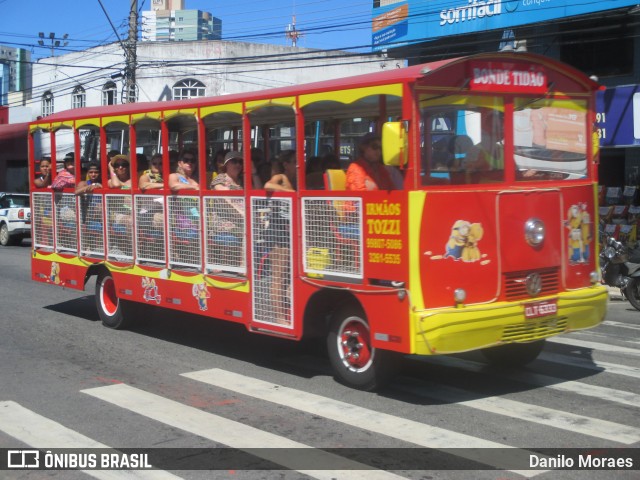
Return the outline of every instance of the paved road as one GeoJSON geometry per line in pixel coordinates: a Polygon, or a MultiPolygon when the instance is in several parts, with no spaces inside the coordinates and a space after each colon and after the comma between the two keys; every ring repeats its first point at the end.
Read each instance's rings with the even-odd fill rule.
{"type": "MultiPolygon", "coordinates": [[[[612,300],[607,321],[595,330],[571,334],[548,343],[542,356],[525,370],[513,371],[489,369],[477,354],[406,361],[401,373],[388,389],[378,393],[363,393],[335,383],[321,348],[311,343],[295,343],[246,333],[242,328],[151,308],[132,331],[112,331],[101,326],[95,310],[91,283],[84,293],[31,282],[29,272],[29,246],[0,248],[0,448],[123,448],[208,449],[214,447],[259,448],[243,465],[248,467],[269,459],[292,470],[253,471],[230,467],[220,458],[214,460],[225,468],[216,472],[178,469],[128,472],[109,470],[71,471],[0,471],[1,479],[176,478],[285,479],[314,478],[509,479],[534,477],[540,479],[611,479],[612,471],[529,471],[455,470],[499,463],[502,450],[455,450],[452,456],[428,456],[444,470],[357,471],[333,451],[323,452],[318,448],[380,448],[384,451],[370,450],[397,467],[409,448],[516,448],[510,455],[526,455],[535,448],[569,448],[594,449],[640,447],[640,315],[627,302],[612,300]],[[317,464],[334,466],[335,471],[314,469],[317,464]]],[[[167,455],[180,456],[193,467],[207,461],[197,450],[167,450],[167,455]]],[[[617,473],[617,478],[639,478],[639,470],[617,473]]],[[[415,456],[408,458],[418,468],[415,456]]]]}

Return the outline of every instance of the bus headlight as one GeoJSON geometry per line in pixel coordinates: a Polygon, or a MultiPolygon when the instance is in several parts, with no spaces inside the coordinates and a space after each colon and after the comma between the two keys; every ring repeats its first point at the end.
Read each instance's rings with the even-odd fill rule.
{"type": "Polygon", "coordinates": [[[600,283],[601,279],[600,274],[601,273],[597,271],[594,271],[590,272],[590,281],[593,285],[594,284],[600,283]]]}
{"type": "Polygon", "coordinates": [[[545,226],[541,219],[532,218],[526,221],[525,228],[525,237],[528,244],[535,248],[539,247],[543,244],[545,236],[545,226]]]}

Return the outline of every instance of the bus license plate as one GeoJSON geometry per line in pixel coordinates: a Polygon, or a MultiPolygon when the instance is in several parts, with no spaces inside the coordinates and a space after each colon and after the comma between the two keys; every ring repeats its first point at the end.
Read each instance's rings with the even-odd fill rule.
{"type": "Polygon", "coordinates": [[[557,300],[553,300],[543,301],[532,303],[525,304],[525,318],[531,319],[549,316],[555,316],[557,313],[557,300]]]}

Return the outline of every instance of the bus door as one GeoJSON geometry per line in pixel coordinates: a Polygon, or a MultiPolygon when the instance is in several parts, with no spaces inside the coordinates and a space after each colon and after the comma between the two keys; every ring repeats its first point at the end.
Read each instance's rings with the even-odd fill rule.
{"type": "Polygon", "coordinates": [[[280,196],[260,196],[251,198],[251,204],[252,286],[252,320],[256,328],[270,328],[276,326],[289,329],[293,328],[293,311],[294,283],[292,277],[294,263],[293,256],[294,246],[293,221],[294,199],[292,194],[290,197],[280,196]]]}

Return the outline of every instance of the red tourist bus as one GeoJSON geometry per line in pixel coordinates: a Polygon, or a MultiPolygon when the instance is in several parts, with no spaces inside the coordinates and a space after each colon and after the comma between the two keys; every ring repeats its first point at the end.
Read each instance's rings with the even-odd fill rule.
{"type": "MultiPolygon", "coordinates": [[[[311,336],[326,336],[331,363],[339,380],[358,388],[373,389],[389,378],[399,354],[439,355],[480,349],[490,361],[523,364],[536,358],[548,337],[598,325],[606,314],[607,290],[599,283],[596,236],[597,147],[593,134],[596,83],[572,68],[544,57],[525,53],[491,53],[312,84],[220,97],[75,109],[52,115],[29,125],[31,153],[36,142],[48,142],[55,166],[61,141],[71,138],[76,160],[75,184],[84,179],[88,161],[100,163],[103,188],[76,195],[73,189],[32,188],[33,232],[32,279],[82,290],[90,277],[96,276],[96,304],[104,325],[120,329],[135,319],[140,304],[150,304],[243,324],[249,331],[297,340],[311,336]],[[243,159],[242,190],[211,190],[215,152],[222,149],[239,150],[243,159]],[[295,191],[271,191],[262,187],[275,163],[264,162],[288,155],[294,149],[295,171],[287,177],[297,187],[295,191]],[[390,180],[382,190],[352,190],[354,175],[343,170],[362,153],[359,163],[390,180]],[[108,154],[113,149],[128,157],[132,189],[107,188],[108,154]],[[181,181],[188,181],[186,154],[197,157],[196,189],[171,192],[167,179],[177,167],[181,181]],[[137,178],[153,155],[161,153],[159,188],[140,190],[137,178]],[[380,133],[385,167],[375,167],[380,141],[368,132],[380,133]]],[[[31,175],[36,174],[33,152],[30,161],[31,175]]]]}

